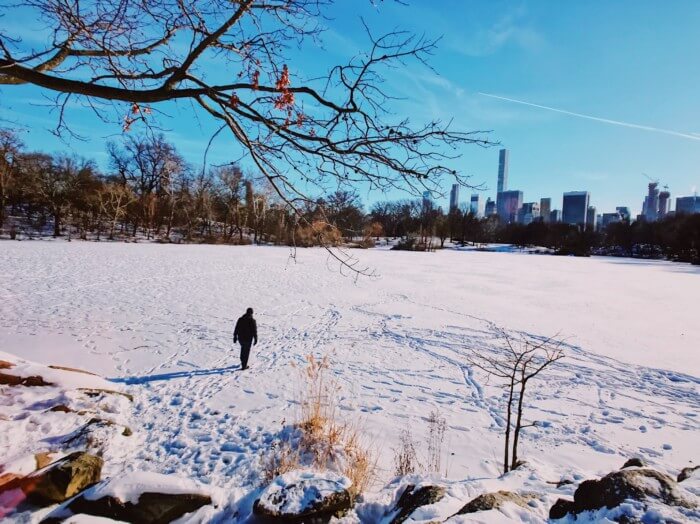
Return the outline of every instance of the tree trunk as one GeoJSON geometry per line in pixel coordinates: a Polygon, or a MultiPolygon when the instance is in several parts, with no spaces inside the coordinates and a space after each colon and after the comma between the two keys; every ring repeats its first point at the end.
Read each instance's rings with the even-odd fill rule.
{"type": "Polygon", "coordinates": [[[512,455],[511,465],[511,469],[515,468],[517,464],[518,456],[517,457],[518,448],[519,434],[521,429],[521,425],[523,406],[523,402],[525,391],[526,381],[521,381],[520,395],[518,402],[516,423],[514,433],[512,455]]]}
{"type": "Polygon", "coordinates": [[[512,406],[514,387],[514,379],[511,379],[511,383],[509,389],[509,396],[507,405],[506,422],[505,438],[504,453],[504,474],[509,471],[509,446],[510,442],[511,422],[511,416],[512,406]]]}
{"type": "Polygon", "coordinates": [[[53,214],[54,229],[53,236],[58,238],[61,234],[60,229],[60,212],[55,211],[53,214]]]}

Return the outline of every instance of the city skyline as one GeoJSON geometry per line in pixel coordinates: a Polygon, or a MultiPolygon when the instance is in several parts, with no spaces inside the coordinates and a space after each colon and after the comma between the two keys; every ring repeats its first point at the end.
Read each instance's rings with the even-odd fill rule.
{"type": "MultiPolygon", "coordinates": [[[[685,194],[674,194],[669,185],[663,184],[663,191],[656,189],[655,198],[652,207],[656,210],[652,213],[647,207],[647,201],[652,195],[651,193],[643,194],[644,189],[651,192],[651,186],[657,187],[661,182],[657,179],[650,182],[651,178],[646,173],[640,173],[640,192],[637,200],[641,202],[638,207],[627,202],[619,202],[610,208],[595,205],[598,217],[606,213],[613,213],[621,208],[625,208],[632,219],[642,214],[649,220],[656,220],[658,211],[658,218],[676,210],[676,199],[699,199],[697,189],[693,193],[685,194]],[[659,209],[659,205],[663,206],[663,209],[659,209]]],[[[488,198],[498,202],[498,188],[504,187],[506,192],[521,192],[522,203],[530,201],[548,201],[550,211],[558,210],[563,212],[565,197],[567,193],[578,192],[589,192],[589,204],[593,205],[596,202],[592,193],[584,188],[573,188],[563,191],[560,196],[552,194],[532,195],[518,186],[509,187],[508,179],[510,167],[510,149],[500,148],[496,159],[497,163],[494,173],[496,191],[490,190],[482,190],[479,194],[484,202],[488,198]]],[[[451,210],[452,196],[456,185],[453,183],[450,195],[450,206],[446,208],[451,210]]],[[[458,206],[469,205],[469,200],[460,200],[458,206]]],[[[607,199],[615,201],[608,193],[607,199]]],[[[436,199],[439,204],[442,199],[436,199]]],[[[694,204],[684,204],[690,205],[691,209],[694,204]]]]}
{"type": "MultiPolygon", "coordinates": [[[[442,38],[428,68],[414,67],[387,72],[387,87],[402,99],[388,102],[395,113],[419,121],[442,120],[461,130],[488,130],[490,138],[501,145],[491,148],[468,147],[449,166],[469,176],[471,185],[484,184],[483,199],[496,197],[498,149],[505,148],[511,152],[508,186],[521,189],[528,201],[551,196],[554,209],[564,191],[587,189],[599,210],[613,211],[619,205],[631,207],[634,216],[640,212],[646,183],[643,172],[669,186],[673,196],[692,196],[694,187],[700,187],[700,141],[652,130],[669,130],[700,139],[700,112],[695,87],[700,80],[700,62],[685,59],[686,51],[699,46],[700,3],[684,0],[668,4],[633,1],[568,3],[553,10],[546,4],[526,0],[515,5],[502,1],[467,4],[453,0],[438,5],[423,3],[406,7],[388,2],[337,3],[329,11],[322,53],[290,52],[292,82],[313,70],[338,63],[367,49],[367,38],[360,16],[373,31],[381,31],[389,18],[400,28],[442,38]]],[[[121,127],[100,122],[87,105],[72,102],[65,115],[72,130],[88,139],[84,142],[65,136],[62,140],[53,135],[58,115],[49,113],[50,98],[40,88],[0,89],[0,121],[19,122],[28,129],[21,136],[29,148],[50,152],[67,151],[96,159],[101,168],[107,169],[106,141],[120,138],[121,127]]],[[[200,165],[215,127],[193,115],[186,105],[165,106],[163,119],[156,123],[190,163],[200,165]]],[[[208,162],[219,165],[242,155],[228,140],[216,139],[208,151],[208,162]]],[[[40,48],[41,23],[27,16],[14,18],[27,42],[40,48]]],[[[370,193],[365,185],[356,189],[368,208],[375,201],[412,197],[400,191],[370,193]]],[[[446,202],[453,180],[444,179],[441,186],[446,202]]],[[[115,114],[122,116],[129,108],[116,105],[115,114]]]]}

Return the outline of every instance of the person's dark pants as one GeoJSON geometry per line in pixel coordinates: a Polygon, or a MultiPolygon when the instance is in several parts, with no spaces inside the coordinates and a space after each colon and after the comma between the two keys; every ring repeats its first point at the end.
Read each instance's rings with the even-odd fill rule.
{"type": "Polygon", "coordinates": [[[241,347],[240,360],[241,358],[241,368],[246,369],[247,367],[252,341],[247,341],[239,340],[241,347]]]}

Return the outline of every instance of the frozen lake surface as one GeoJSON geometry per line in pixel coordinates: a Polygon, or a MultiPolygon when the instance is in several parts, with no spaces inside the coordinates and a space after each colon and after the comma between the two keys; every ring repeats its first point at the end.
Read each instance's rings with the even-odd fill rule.
{"type": "MultiPolygon", "coordinates": [[[[339,408],[344,416],[361,422],[378,451],[381,481],[391,479],[393,454],[402,430],[409,427],[421,440],[429,413],[438,408],[447,421],[446,451],[449,477],[457,479],[497,476],[501,453],[502,393],[466,364],[469,351],[490,351],[496,343],[488,323],[537,336],[556,336],[565,343],[567,357],[533,384],[525,414],[528,420],[541,422],[540,427],[526,430],[522,455],[545,465],[555,474],[603,475],[635,454],[666,470],[679,469],[697,458],[700,400],[700,267],[662,262],[473,252],[408,253],[373,250],[352,252],[381,276],[376,279],[346,279],[322,249],[299,250],[294,263],[287,248],[23,241],[0,243],[0,349],[37,362],[81,367],[127,385],[135,398],[135,428],[141,441],[138,454],[120,468],[182,474],[214,485],[254,485],[259,474],[259,456],[296,409],[296,366],[303,365],[306,354],[329,355],[342,388],[339,408]],[[248,305],[255,308],[261,342],[253,348],[250,371],[238,372],[238,350],[232,345],[232,326],[248,305]]],[[[7,452],[8,439],[1,439],[0,456],[7,452]]]]}

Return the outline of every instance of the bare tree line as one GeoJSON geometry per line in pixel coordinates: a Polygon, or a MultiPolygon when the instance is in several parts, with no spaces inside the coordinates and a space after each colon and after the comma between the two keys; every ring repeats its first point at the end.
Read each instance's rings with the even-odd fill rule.
{"type": "MultiPolygon", "coordinates": [[[[342,240],[338,228],[328,222],[324,201],[317,201],[303,209],[304,221],[279,198],[265,181],[245,173],[236,165],[213,167],[207,170],[195,168],[187,164],[177,150],[160,135],[126,135],[123,141],[108,143],[109,167],[108,173],[101,173],[93,161],[65,154],[52,155],[25,150],[16,133],[0,128],[0,229],[13,238],[49,230],[54,237],[75,234],[84,239],[118,239],[141,238],[165,241],[198,241],[232,243],[268,242],[293,245],[336,245],[342,240]]],[[[343,213],[342,194],[331,199],[338,214],[343,213]]]]}

